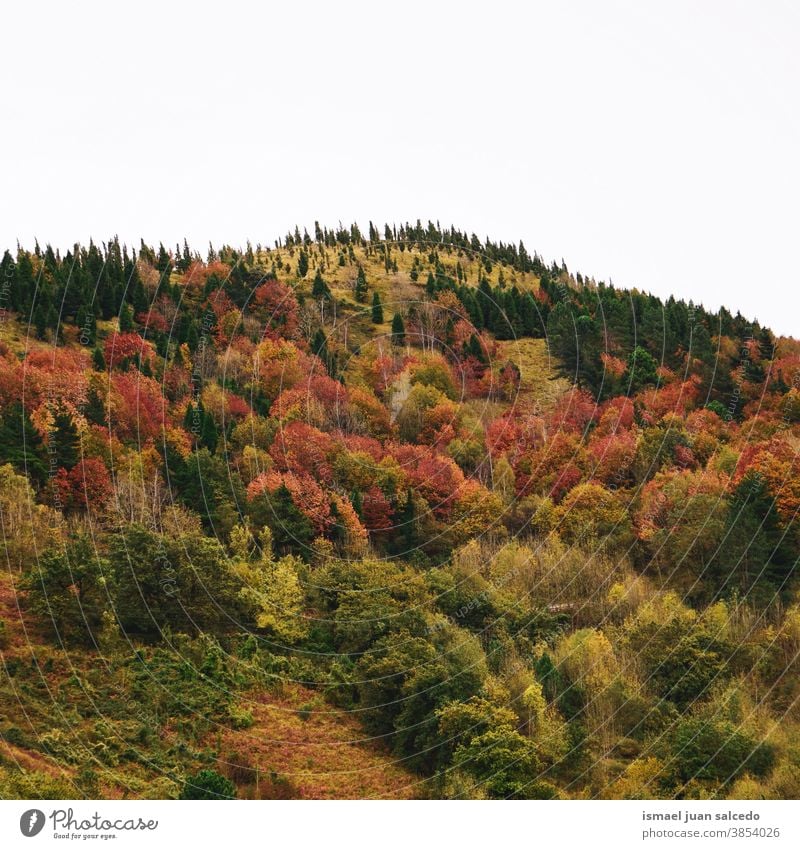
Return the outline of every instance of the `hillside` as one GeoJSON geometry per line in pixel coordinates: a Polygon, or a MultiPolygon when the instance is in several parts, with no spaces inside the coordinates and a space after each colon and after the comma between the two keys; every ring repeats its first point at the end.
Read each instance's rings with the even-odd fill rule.
{"type": "Polygon", "coordinates": [[[159,672],[153,693],[135,681],[138,671],[117,647],[104,646],[100,652],[84,651],[67,655],[40,640],[35,623],[23,619],[17,606],[17,597],[7,575],[0,578],[0,618],[5,624],[3,655],[4,674],[0,680],[0,718],[3,722],[3,739],[0,743],[0,774],[5,798],[13,794],[21,797],[158,798],[177,794],[184,774],[211,765],[237,780],[242,798],[406,798],[413,794],[419,779],[394,762],[378,741],[367,740],[355,720],[331,709],[311,690],[296,685],[278,686],[261,681],[253,693],[243,689],[235,698],[214,692],[217,680],[202,669],[177,673],[164,658],[147,658],[159,672]],[[157,691],[167,686],[173,690],[166,701],[157,691]]]}
{"type": "Polygon", "coordinates": [[[0,514],[7,563],[0,584],[0,797],[362,798],[794,798],[800,792],[798,536],[800,412],[800,345],[732,312],[615,288],[513,245],[419,223],[294,231],[268,247],[126,247],[114,239],[60,254],[48,247],[6,252],[0,264],[0,514]]]}

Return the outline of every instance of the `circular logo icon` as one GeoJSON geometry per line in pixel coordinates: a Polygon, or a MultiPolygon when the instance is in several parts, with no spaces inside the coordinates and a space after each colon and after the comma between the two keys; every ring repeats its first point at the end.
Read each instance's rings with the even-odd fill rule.
{"type": "Polygon", "coordinates": [[[45,815],[40,809],[29,809],[23,813],[20,819],[20,829],[23,835],[30,837],[38,835],[43,828],[45,823],[45,815]]]}

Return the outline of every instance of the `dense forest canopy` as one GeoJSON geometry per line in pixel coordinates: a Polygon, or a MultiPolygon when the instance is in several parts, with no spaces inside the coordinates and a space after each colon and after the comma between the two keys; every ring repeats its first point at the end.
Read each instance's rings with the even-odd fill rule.
{"type": "Polygon", "coordinates": [[[269,247],[127,247],[114,238],[102,245],[6,250],[0,263],[0,508],[7,566],[0,590],[0,795],[23,797],[411,796],[457,798],[795,798],[800,791],[797,660],[800,638],[797,446],[800,435],[800,344],[729,311],[614,287],[510,245],[429,224],[370,225],[365,234],[356,226],[292,231],[269,247]]]}

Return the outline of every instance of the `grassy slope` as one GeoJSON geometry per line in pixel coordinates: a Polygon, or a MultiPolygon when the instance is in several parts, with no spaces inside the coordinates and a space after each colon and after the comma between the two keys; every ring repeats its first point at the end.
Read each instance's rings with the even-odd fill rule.
{"type": "Polygon", "coordinates": [[[256,693],[245,703],[254,720],[253,726],[243,731],[228,730],[223,735],[223,747],[228,754],[229,764],[242,772],[248,785],[247,794],[253,793],[257,771],[260,784],[274,771],[281,779],[273,784],[273,795],[282,795],[281,786],[291,798],[412,798],[421,780],[406,771],[375,745],[364,740],[364,732],[356,718],[337,711],[312,691],[297,685],[285,685],[279,694],[256,693]]]}
{"type": "MultiPolygon", "coordinates": [[[[376,250],[369,256],[364,248],[356,247],[354,251],[356,263],[349,260],[346,266],[338,266],[339,248],[326,248],[323,275],[337,302],[336,328],[332,328],[330,311],[326,315],[327,332],[352,351],[358,346],[381,344],[381,339],[390,333],[394,311],[407,312],[409,303],[425,298],[425,284],[430,267],[429,251],[392,249],[390,256],[398,265],[398,272],[386,271],[382,251],[376,250]],[[368,303],[360,304],[354,299],[353,288],[358,271],[356,262],[364,267],[369,289],[368,303]],[[384,323],[376,326],[371,320],[371,303],[374,290],[379,293],[383,305],[384,323]],[[413,282],[410,275],[415,259],[420,261],[421,267],[418,280],[413,282]]],[[[549,407],[556,396],[567,387],[567,381],[556,379],[545,341],[540,339],[522,338],[514,341],[498,343],[498,357],[516,362],[522,371],[521,400],[539,403],[544,408],[549,407]]],[[[476,288],[481,272],[495,287],[502,273],[507,288],[516,285],[521,291],[538,291],[539,281],[535,274],[516,271],[507,266],[494,264],[490,273],[468,252],[447,251],[441,247],[437,255],[447,274],[456,279],[456,264],[460,263],[468,284],[476,288]]],[[[284,248],[270,253],[267,259],[270,263],[280,258],[286,265],[278,271],[278,278],[295,285],[298,249],[290,251],[284,248]]],[[[305,279],[296,284],[299,291],[309,297],[316,268],[320,260],[317,245],[309,250],[310,267],[305,279]]]]}
{"type": "MultiPolygon", "coordinates": [[[[0,732],[14,741],[0,739],[0,772],[21,768],[64,783],[71,796],[93,795],[79,769],[88,761],[97,777],[99,795],[107,798],[159,796],[176,792],[178,775],[167,767],[177,764],[179,770],[188,773],[209,764],[235,780],[242,796],[268,798],[407,798],[414,795],[419,779],[392,760],[378,743],[366,740],[357,720],[331,708],[314,691],[294,685],[281,686],[276,692],[261,690],[237,697],[237,708],[252,715],[252,725],[240,729],[216,722],[187,747],[185,731],[176,720],[166,721],[152,739],[139,739],[130,709],[115,705],[130,674],[107,673],[107,689],[103,689],[105,659],[91,651],[65,653],[44,642],[20,615],[14,586],[7,572],[0,577],[0,617],[6,624],[7,644],[0,654],[0,732]],[[54,728],[64,732],[66,739],[63,749],[48,743],[54,728]],[[112,759],[105,755],[104,744],[117,753],[112,759]]],[[[201,717],[189,715],[188,725],[199,724],[201,717]]],[[[134,699],[132,688],[122,698],[134,699]]]]}

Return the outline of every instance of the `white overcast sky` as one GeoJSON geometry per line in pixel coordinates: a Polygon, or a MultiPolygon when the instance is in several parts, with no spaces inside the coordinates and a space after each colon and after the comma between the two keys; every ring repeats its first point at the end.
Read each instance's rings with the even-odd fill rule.
{"type": "Polygon", "coordinates": [[[219,3],[45,3],[30,0],[2,4],[0,52],[2,91],[0,246],[31,245],[34,238],[59,246],[111,236],[172,244],[185,236],[204,253],[208,243],[271,242],[296,224],[436,219],[501,241],[523,240],[528,248],[600,279],[740,310],[784,333],[800,336],[800,259],[797,254],[800,214],[800,6],[790,0],[630,2],[351,3],[347,2],[219,3]]]}

